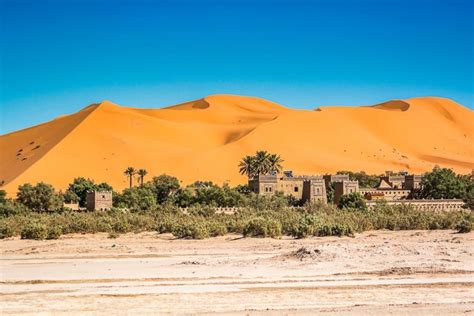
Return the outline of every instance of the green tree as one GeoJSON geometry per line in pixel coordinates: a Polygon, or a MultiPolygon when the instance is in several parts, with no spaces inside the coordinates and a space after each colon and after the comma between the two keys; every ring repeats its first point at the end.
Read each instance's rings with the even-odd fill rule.
{"type": "Polygon", "coordinates": [[[67,203],[71,203],[78,202],[81,207],[86,207],[87,192],[94,191],[113,191],[113,188],[108,184],[104,182],[99,184],[95,184],[93,180],[89,179],[85,179],[84,177],[76,177],[73,181],[68,187],[68,188],[64,193],[64,199],[67,203]],[[79,199],[77,201],[76,195],[79,199]]]}
{"type": "Polygon", "coordinates": [[[239,172],[243,175],[247,175],[248,178],[253,178],[255,175],[255,158],[252,156],[246,156],[240,161],[239,166],[239,172]]]}
{"type": "Polygon", "coordinates": [[[148,173],[146,169],[139,169],[137,172],[138,176],[139,174],[140,180],[140,185],[143,186],[144,182],[144,178],[148,173]]]}
{"type": "Polygon", "coordinates": [[[246,184],[240,184],[235,187],[235,190],[241,194],[245,195],[249,195],[251,192],[251,191],[248,185],[246,184]]]}
{"type": "Polygon", "coordinates": [[[34,211],[40,212],[41,211],[51,211],[56,210],[61,208],[63,204],[63,200],[61,195],[55,192],[53,186],[42,182],[40,182],[34,186],[30,184],[24,184],[19,186],[17,196],[17,201],[34,211]]]}
{"type": "Polygon", "coordinates": [[[464,198],[466,195],[468,187],[468,182],[461,176],[456,175],[453,170],[445,168],[441,168],[436,165],[432,171],[425,174],[421,183],[421,198],[445,199],[464,198]]]}
{"type": "Polygon", "coordinates": [[[188,207],[194,204],[195,202],[195,198],[194,191],[193,189],[189,187],[184,187],[186,188],[180,188],[173,196],[173,202],[176,206],[181,207],[188,207]]]}
{"type": "Polygon", "coordinates": [[[78,203],[80,200],[79,196],[73,191],[69,190],[66,190],[63,194],[63,198],[65,203],[78,203]]]}
{"type": "Polygon", "coordinates": [[[6,201],[6,191],[4,190],[0,190],[0,204],[4,204],[6,201]]]}
{"type": "Polygon", "coordinates": [[[144,211],[153,209],[156,205],[156,197],[153,191],[152,187],[144,185],[146,186],[134,187],[125,189],[120,197],[120,201],[119,205],[125,207],[129,208],[130,210],[137,211],[144,211]]]}
{"type": "Polygon", "coordinates": [[[239,171],[241,174],[246,175],[250,178],[256,177],[262,175],[273,173],[280,173],[283,169],[282,165],[283,161],[279,155],[275,154],[270,154],[266,151],[257,151],[254,156],[246,156],[240,161],[239,166],[239,171]]]}
{"type": "Polygon", "coordinates": [[[338,204],[338,208],[343,209],[343,208],[354,209],[363,210],[367,210],[367,206],[364,197],[358,192],[353,192],[355,193],[346,194],[341,196],[338,204]]]}
{"type": "Polygon", "coordinates": [[[270,154],[266,151],[257,151],[255,155],[254,170],[256,176],[268,174],[269,168],[269,158],[270,154]]]}
{"type": "Polygon", "coordinates": [[[268,164],[267,162],[268,168],[267,173],[278,173],[282,172],[283,168],[282,163],[284,162],[282,158],[279,155],[275,154],[270,154],[267,159],[268,159],[268,164]]]}
{"type": "Polygon", "coordinates": [[[474,176],[470,175],[462,175],[461,177],[460,175],[461,181],[465,182],[465,188],[466,186],[465,193],[463,199],[466,204],[465,206],[470,210],[474,210],[474,176]]]}
{"type": "Polygon", "coordinates": [[[133,185],[133,176],[135,175],[136,171],[133,167],[128,167],[124,172],[124,173],[129,179],[129,187],[131,188],[133,185]]]}
{"type": "Polygon", "coordinates": [[[161,204],[161,203],[165,202],[168,198],[180,188],[179,180],[175,177],[164,174],[153,178],[149,184],[154,192],[155,193],[157,202],[161,204]]]}

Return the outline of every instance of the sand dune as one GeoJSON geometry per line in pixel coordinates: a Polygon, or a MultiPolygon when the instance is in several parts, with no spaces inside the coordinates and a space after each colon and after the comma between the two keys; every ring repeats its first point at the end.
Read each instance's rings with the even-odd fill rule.
{"type": "Polygon", "coordinates": [[[13,195],[18,185],[27,182],[45,181],[63,190],[74,177],[83,176],[110,183],[118,190],[127,186],[127,180],[123,174],[125,167],[146,168],[151,176],[163,173],[175,175],[186,184],[196,180],[211,180],[217,183],[229,182],[233,184],[245,182],[245,178],[238,174],[237,163],[243,156],[262,149],[281,154],[285,161],[285,167],[299,173],[314,174],[346,170],[380,173],[386,170],[420,172],[430,170],[436,164],[452,168],[459,172],[468,173],[474,166],[474,112],[448,99],[429,97],[389,101],[375,106],[353,107],[321,107],[317,111],[289,109],[275,103],[258,98],[228,95],[213,95],[202,99],[160,109],[140,109],[119,106],[107,101],[89,106],[74,114],[60,117],[47,123],[0,136],[0,181],[5,181],[3,188],[13,195]]]}

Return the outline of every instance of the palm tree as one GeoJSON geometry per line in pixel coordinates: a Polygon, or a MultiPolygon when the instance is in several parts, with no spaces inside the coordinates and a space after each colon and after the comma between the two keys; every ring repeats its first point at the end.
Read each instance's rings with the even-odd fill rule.
{"type": "Polygon", "coordinates": [[[132,167],[128,167],[124,172],[124,173],[129,179],[130,183],[129,185],[131,189],[133,182],[132,184],[133,180],[133,176],[136,172],[136,170],[132,167]]]}
{"type": "Polygon", "coordinates": [[[255,161],[255,167],[254,171],[255,175],[268,174],[269,172],[269,153],[266,151],[257,151],[254,157],[255,161]]]}
{"type": "Polygon", "coordinates": [[[268,158],[268,168],[267,172],[270,173],[280,173],[283,169],[282,163],[285,161],[278,155],[276,154],[271,154],[268,158]]]}
{"type": "Polygon", "coordinates": [[[250,178],[252,178],[254,176],[255,172],[255,158],[252,156],[246,156],[240,161],[239,166],[239,171],[242,175],[246,175],[250,178]]]}
{"type": "Polygon", "coordinates": [[[140,169],[137,171],[137,175],[138,174],[140,178],[140,182],[141,186],[143,186],[144,178],[148,173],[146,169],[140,169]]]}

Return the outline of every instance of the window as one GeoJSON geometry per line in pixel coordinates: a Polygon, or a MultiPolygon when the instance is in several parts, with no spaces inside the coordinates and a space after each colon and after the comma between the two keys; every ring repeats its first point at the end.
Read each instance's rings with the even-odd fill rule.
{"type": "Polygon", "coordinates": [[[296,185],[294,188],[294,192],[298,192],[299,189],[296,185]]]}

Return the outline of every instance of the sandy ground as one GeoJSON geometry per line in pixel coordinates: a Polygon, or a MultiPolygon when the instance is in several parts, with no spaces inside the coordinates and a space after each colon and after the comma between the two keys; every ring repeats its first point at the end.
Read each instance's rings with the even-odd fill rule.
{"type": "Polygon", "coordinates": [[[474,233],[458,234],[451,231],[411,231],[399,232],[377,231],[364,233],[352,238],[325,237],[300,240],[286,239],[246,239],[233,235],[200,241],[188,240],[176,240],[171,236],[152,233],[131,234],[110,240],[105,234],[87,235],[69,235],[53,241],[33,241],[14,239],[0,241],[1,259],[1,298],[2,314],[146,314],[181,313],[272,314],[356,314],[363,315],[398,314],[425,314],[436,315],[459,314],[474,314],[474,233]]]}

